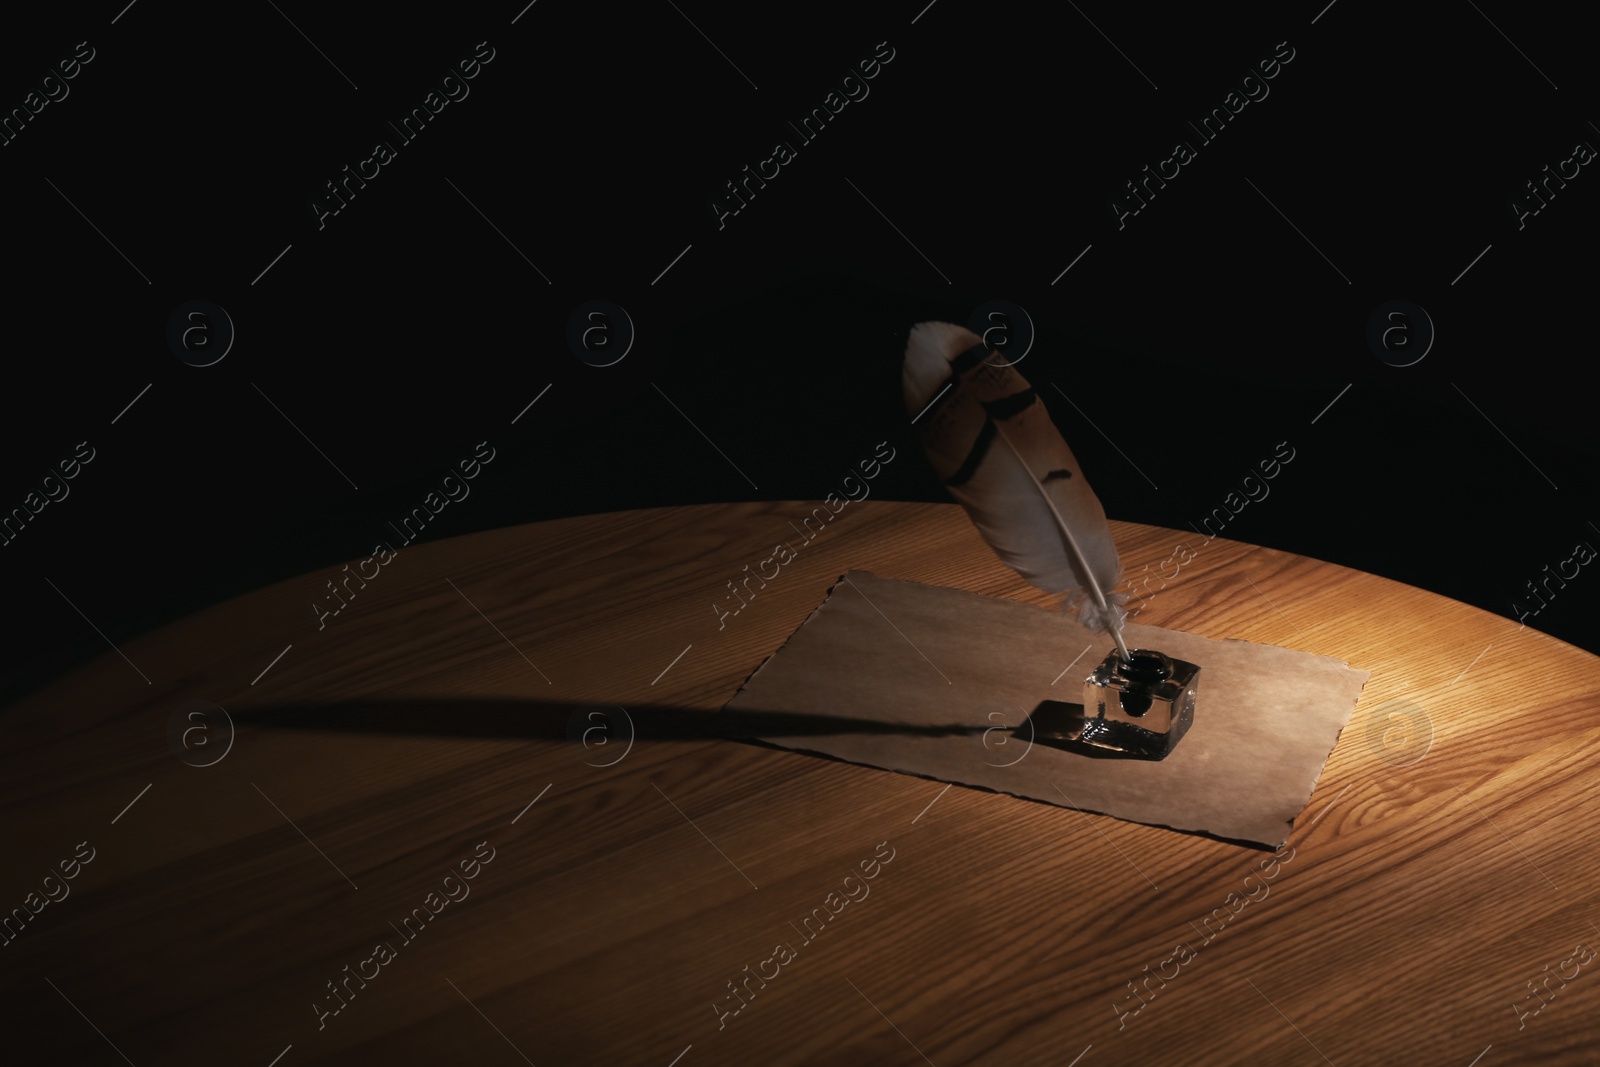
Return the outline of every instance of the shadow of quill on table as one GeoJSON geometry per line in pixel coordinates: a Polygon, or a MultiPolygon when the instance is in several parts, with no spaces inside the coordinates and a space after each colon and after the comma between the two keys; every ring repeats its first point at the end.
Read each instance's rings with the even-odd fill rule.
{"type": "MultiPolygon", "coordinates": [[[[822,715],[783,712],[708,710],[656,705],[617,706],[590,703],[466,698],[462,699],[407,699],[311,702],[273,702],[229,712],[236,724],[273,729],[301,729],[429,737],[493,738],[582,742],[586,731],[597,728],[620,740],[629,724],[636,740],[737,740],[830,760],[839,758],[805,749],[790,749],[774,744],[769,738],[871,733],[913,736],[977,736],[997,727],[966,724],[923,726],[822,715]]],[[[1039,737],[1038,741],[1094,758],[1128,758],[1084,745],[1039,737]]],[[[1259,842],[1227,839],[1202,831],[1176,830],[1181,833],[1257,850],[1269,848],[1259,842]]]]}
{"type": "Polygon", "coordinates": [[[805,713],[692,709],[657,705],[618,706],[588,703],[529,700],[440,699],[403,699],[313,702],[275,702],[229,712],[238,724],[265,727],[429,736],[561,740],[579,740],[588,729],[621,729],[626,722],[640,740],[693,740],[716,739],[759,740],[763,738],[874,733],[926,736],[979,735],[995,727],[975,724],[914,725],[805,713]]]}
{"type": "MultiPolygon", "coordinates": [[[[892,734],[929,737],[982,735],[995,730],[1095,759],[1129,759],[1127,755],[1061,737],[1029,736],[1033,716],[1017,727],[975,725],[982,715],[975,708],[972,724],[918,725],[805,713],[750,710],[708,710],[655,705],[616,706],[589,703],[471,699],[413,699],[271,703],[231,713],[240,725],[426,736],[582,741],[590,737],[631,736],[641,740],[690,740],[725,739],[769,743],[767,739],[854,734],[892,734]]],[[[1082,706],[1046,701],[1035,710],[1077,708],[1082,706]]]]}

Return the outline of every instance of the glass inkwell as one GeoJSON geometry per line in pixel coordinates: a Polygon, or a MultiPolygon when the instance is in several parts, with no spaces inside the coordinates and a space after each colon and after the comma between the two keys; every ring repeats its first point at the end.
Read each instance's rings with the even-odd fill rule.
{"type": "Polygon", "coordinates": [[[1031,715],[1035,740],[1091,756],[1160,760],[1169,755],[1191,726],[1201,667],[1153,650],[1122,648],[1119,634],[1118,649],[1113,649],[1083,682],[1083,704],[1049,701],[1041,703],[1031,715]]]}

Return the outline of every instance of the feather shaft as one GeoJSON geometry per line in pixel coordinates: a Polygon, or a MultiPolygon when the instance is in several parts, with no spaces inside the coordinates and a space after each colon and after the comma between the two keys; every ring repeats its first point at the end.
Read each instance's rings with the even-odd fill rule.
{"type": "MultiPolygon", "coordinates": [[[[1113,606],[1108,601],[1106,594],[1095,577],[1091,565],[1070,526],[1040,480],[1033,474],[1026,461],[998,423],[994,423],[999,437],[1026,472],[1050,511],[1061,531],[1065,545],[1075,561],[1077,570],[1085,579],[1084,588],[1100,610],[1111,618],[1115,617],[1113,606]]],[[[1129,661],[1130,655],[1118,624],[1110,626],[1110,633],[1124,662],[1129,661]]]]}
{"type": "Polygon", "coordinates": [[[1008,362],[994,362],[994,353],[972,331],[947,323],[932,322],[915,325],[908,340],[902,375],[904,399],[933,468],[999,558],[1030,583],[1048,592],[1068,593],[1067,606],[1087,628],[1110,633],[1124,662],[1130,657],[1122,636],[1124,595],[1111,593],[1120,578],[1120,565],[1105,512],[1035,389],[1008,362]]]}

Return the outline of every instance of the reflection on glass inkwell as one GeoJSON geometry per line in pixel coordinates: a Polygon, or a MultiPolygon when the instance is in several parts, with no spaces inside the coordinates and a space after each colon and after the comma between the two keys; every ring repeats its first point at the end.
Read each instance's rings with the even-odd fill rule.
{"type": "Polygon", "coordinates": [[[1198,666],[1151,650],[1133,649],[1125,663],[1113,650],[1084,682],[1084,701],[1081,711],[1079,739],[1084,743],[1145,758],[1161,759],[1171,752],[1191,725],[1200,671],[1198,666]]]}
{"type": "Polygon", "coordinates": [[[1084,681],[1082,705],[1055,701],[1044,701],[1032,712],[1028,724],[1039,742],[1082,754],[1107,758],[1164,759],[1177,745],[1192,723],[1200,666],[1150,650],[1133,649],[1124,658],[1113,649],[1084,681]]]}

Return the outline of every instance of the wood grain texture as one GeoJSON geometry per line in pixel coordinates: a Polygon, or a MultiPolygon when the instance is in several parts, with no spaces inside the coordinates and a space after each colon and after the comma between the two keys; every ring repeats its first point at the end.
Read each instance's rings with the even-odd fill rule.
{"type": "Polygon", "coordinates": [[[1600,975],[1552,978],[1580,941],[1600,945],[1600,862],[1594,846],[1600,660],[1475,608],[1373,576],[1251,545],[1114,522],[1127,577],[1146,591],[1136,621],[1330,654],[1374,672],[1266,895],[1239,907],[1264,854],[1216,841],[756,745],[673,733],[673,723],[717,710],[850,568],[1048,605],[994,558],[958,507],[869,501],[850,505],[722,629],[713,606],[812,506],[792,501],[581,516],[405,548],[320,631],[311,605],[337,567],[257,591],[131,642],[6,709],[0,740],[7,839],[0,908],[16,908],[84,840],[96,857],[0,950],[9,1063],[262,1064],[350,1063],[727,1064],[1080,1064],[1473,1062],[1593,1063],[1600,975]],[[214,701],[234,717],[233,748],[213,767],[186,766],[168,746],[168,720],[186,700],[214,701]],[[810,943],[793,928],[884,841],[895,857],[810,943]],[[408,943],[393,928],[485,840],[495,858],[408,943]],[[395,957],[320,1027],[313,1003],[387,937],[395,957]],[[785,940],[796,955],[720,1027],[714,1003],[785,940]],[[622,706],[639,735],[579,745],[591,709],[622,706]],[[1181,941],[1194,952],[1136,1014],[1128,983],[1158,972],[1181,941]],[[1430,744],[1386,717],[1400,700],[1426,720],[1430,744]],[[1237,914],[1207,942],[1197,927],[1218,908],[1237,914]],[[1166,561],[1181,542],[1196,554],[1180,568],[1166,561]]]}

